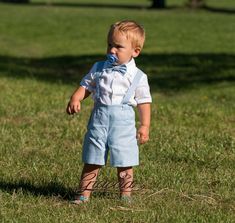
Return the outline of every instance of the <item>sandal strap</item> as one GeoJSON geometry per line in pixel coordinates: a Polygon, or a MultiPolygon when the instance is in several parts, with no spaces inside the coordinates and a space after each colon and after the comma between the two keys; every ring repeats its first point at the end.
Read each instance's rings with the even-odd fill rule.
{"type": "Polygon", "coordinates": [[[83,201],[88,201],[89,199],[89,197],[86,197],[82,195],[80,195],[78,200],[83,201]]]}
{"type": "Polygon", "coordinates": [[[127,195],[121,195],[121,200],[125,202],[130,203],[132,202],[132,197],[127,195]]]}

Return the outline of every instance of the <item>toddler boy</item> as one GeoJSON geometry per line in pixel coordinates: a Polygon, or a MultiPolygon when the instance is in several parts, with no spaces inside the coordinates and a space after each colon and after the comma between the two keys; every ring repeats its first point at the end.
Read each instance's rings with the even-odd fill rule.
{"type": "Polygon", "coordinates": [[[81,111],[81,102],[92,93],[92,97],[94,101],[94,107],[88,125],[84,141],[82,159],[85,164],[83,168],[80,185],[81,195],[76,198],[72,203],[79,204],[88,201],[94,184],[100,168],[106,164],[108,153],[110,153],[110,162],[111,166],[117,167],[121,198],[130,200],[131,192],[131,184],[133,181],[133,166],[139,165],[139,155],[137,139],[141,145],[149,140],[150,114],[150,103],[152,102],[147,77],[141,70],[137,68],[134,60],[140,53],[143,47],[145,39],[145,32],[142,26],[133,21],[125,20],[113,24],[110,28],[107,39],[107,60],[95,63],[88,74],[82,80],[78,89],[73,93],[67,107],[67,114],[73,114],[81,111]],[[137,132],[135,126],[135,115],[133,107],[137,106],[140,121],[140,125],[137,132]]]}

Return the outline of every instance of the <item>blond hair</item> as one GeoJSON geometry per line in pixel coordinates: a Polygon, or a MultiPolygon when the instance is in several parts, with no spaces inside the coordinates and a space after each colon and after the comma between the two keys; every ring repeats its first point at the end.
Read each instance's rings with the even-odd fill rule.
{"type": "Polygon", "coordinates": [[[130,39],[134,48],[138,48],[141,50],[143,47],[145,39],[145,31],[143,27],[135,22],[136,21],[128,20],[124,20],[122,21],[117,22],[113,24],[112,24],[108,33],[108,37],[109,37],[114,34],[112,33],[118,32],[122,34],[126,35],[127,39],[130,39]]]}

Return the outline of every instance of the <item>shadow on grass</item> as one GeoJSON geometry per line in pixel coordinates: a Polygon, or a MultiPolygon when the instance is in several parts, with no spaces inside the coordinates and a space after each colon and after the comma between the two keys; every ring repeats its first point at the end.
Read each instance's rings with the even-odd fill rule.
{"type": "Polygon", "coordinates": [[[173,6],[168,6],[164,8],[153,8],[151,4],[151,1],[149,1],[149,4],[122,4],[113,2],[113,3],[91,3],[71,2],[30,2],[30,0],[0,0],[0,2],[11,4],[14,4],[31,6],[35,7],[40,6],[55,7],[59,7],[88,8],[92,8],[115,9],[128,9],[133,10],[131,9],[140,10],[169,10],[173,9],[182,8],[182,7],[171,5],[173,6]]]}
{"type": "MultiPolygon", "coordinates": [[[[174,91],[191,89],[220,82],[235,82],[235,55],[231,54],[212,54],[208,53],[202,54],[175,54],[143,54],[138,58],[136,60],[139,68],[145,71],[148,75],[152,91],[174,91]]],[[[62,56],[47,58],[32,58],[5,56],[0,56],[0,76],[10,77],[18,79],[31,78],[50,83],[59,83],[71,85],[77,85],[85,74],[88,72],[94,62],[105,59],[104,55],[86,55],[84,56],[62,56]]]]}
{"type": "Polygon", "coordinates": [[[11,194],[16,193],[20,191],[25,194],[29,194],[35,196],[56,197],[62,200],[70,200],[74,197],[76,193],[74,189],[69,188],[65,188],[62,184],[55,182],[53,182],[40,186],[33,185],[32,183],[26,181],[12,182],[6,182],[2,180],[0,180],[0,190],[11,194]]]}
{"type": "MultiPolygon", "coordinates": [[[[0,0],[0,2],[12,4],[18,4],[22,5],[22,4],[30,6],[41,6],[62,7],[67,7],[88,8],[97,8],[118,9],[135,9],[140,10],[144,9],[149,10],[167,10],[185,8],[189,8],[184,5],[180,6],[176,6],[172,5],[171,6],[167,6],[164,8],[153,8],[151,5],[151,1],[148,5],[144,4],[126,4],[110,3],[112,4],[106,3],[91,3],[67,2],[57,2],[59,3],[53,2],[30,2],[30,0],[0,0]]],[[[227,14],[233,14],[235,13],[235,9],[233,8],[217,8],[212,6],[206,5],[205,5],[198,9],[202,9],[211,12],[227,14]]]]}
{"type": "Polygon", "coordinates": [[[98,8],[117,9],[149,9],[150,7],[150,6],[142,4],[121,4],[115,3],[111,4],[107,3],[91,3],[67,2],[57,2],[59,3],[53,2],[31,2],[28,0],[0,0],[0,2],[14,4],[18,4],[22,5],[22,4],[30,6],[38,6],[65,7],[69,7],[88,8],[98,8]]]}
{"type": "MultiPolygon", "coordinates": [[[[36,196],[55,197],[61,200],[68,201],[72,200],[78,194],[79,194],[78,190],[70,188],[66,188],[63,184],[56,182],[51,182],[47,184],[42,185],[34,185],[33,183],[25,181],[13,182],[7,182],[3,180],[0,180],[0,191],[6,192],[11,194],[23,192],[21,193],[36,196]]],[[[93,193],[93,197],[96,197],[110,199],[116,199],[119,197],[118,193],[119,192],[114,190],[110,192],[111,191],[105,191],[105,188],[104,191],[94,191],[93,193]]]]}
{"type": "Polygon", "coordinates": [[[230,8],[232,9],[226,8],[221,8],[213,7],[205,5],[202,9],[206,10],[207,11],[216,13],[231,14],[231,15],[235,14],[235,8],[230,8]]]}

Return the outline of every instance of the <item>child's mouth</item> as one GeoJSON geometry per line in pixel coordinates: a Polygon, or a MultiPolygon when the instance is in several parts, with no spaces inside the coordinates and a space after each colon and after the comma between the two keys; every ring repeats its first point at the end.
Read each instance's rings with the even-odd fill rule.
{"type": "Polygon", "coordinates": [[[113,65],[117,65],[118,61],[118,59],[116,55],[112,54],[107,54],[107,59],[109,63],[113,65]]]}

